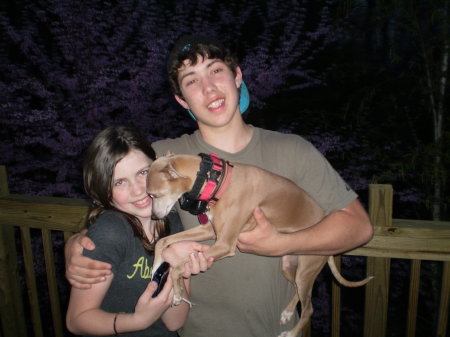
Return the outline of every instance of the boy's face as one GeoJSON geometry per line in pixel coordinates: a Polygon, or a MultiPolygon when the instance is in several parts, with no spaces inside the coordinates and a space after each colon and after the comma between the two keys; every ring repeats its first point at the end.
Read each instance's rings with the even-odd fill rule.
{"type": "Polygon", "coordinates": [[[175,97],[180,104],[186,109],[190,109],[196,117],[200,126],[202,124],[217,127],[226,125],[236,114],[240,116],[239,105],[239,89],[242,79],[242,74],[239,67],[236,68],[236,76],[223,61],[218,59],[204,59],[198,55],[197,62],[194,66],[186,59],[178,74],[178,80],[183,98],[177,95],[175,97]]]}

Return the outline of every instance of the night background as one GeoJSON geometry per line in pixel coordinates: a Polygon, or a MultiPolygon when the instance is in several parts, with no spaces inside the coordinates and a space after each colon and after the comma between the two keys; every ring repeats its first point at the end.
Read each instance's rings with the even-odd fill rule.
{"type": "MultiPolygon", "coordinates": [[[[200,0],[196,1],[154,0],[81,1],[71,0],[3,0],[0,4],[0,164],[7,167],[10,193],[34,195],[85,198],[81,179],[83,152],[95,135],[108,125],[134,125],[152,140],[177,136],[194,131],[196,125],[174,99],[169,89],[165,64],[169,49],[179,36],[186,33],[205,33],[219,38],[237,55],[251,98],[250,108],[244,115],[247,122],[268,129],[301,135],[311,141],[327,158],[366,203],[369,183],[392,184],[394,189],[394,218],[450,220],[449,193],[449,81],[450,5],[446,0],[382,0],[238,1],[200,0]]],[[[328,336],[329,316],[318,301],[314,320],[319,328],[316,336],[328,336]]],[[[399,260],[396,266],[398,282],[392,286],[393,298],[402,301],[403,270],[410,268],[399,260]]],[[[439,269],[431,264],[424,270],[426,289],[436,289],[439,269]]],[[[433,320],[436,298],[432,297],[425,306],[423,336],[431,336],[426,324],[433,320]]],[[[355,304],[349,304],[350,322],[357,322],[355,304]]],[[[315,293],[328,293],[327,286],[319,281],[315,293]]],[[[344,259],[344,268],[352,267],[358,259],[344,259]]],[[[400,303],[395,310],[394,316],[404,311],[400,303]]],[[[392,336],[398,335],[393,327],[392,336]]]]}

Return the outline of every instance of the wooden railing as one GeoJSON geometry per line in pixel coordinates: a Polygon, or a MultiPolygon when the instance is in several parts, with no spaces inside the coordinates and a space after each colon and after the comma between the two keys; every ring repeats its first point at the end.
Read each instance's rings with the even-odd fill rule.
{"type": "MultiPolygon", "coordinates": [[[[66,239],[73,233],[84,227],[88,208],[86,200],[45,197],[34,197],[9,194],[5,168],[0,166],[0,337],[51,336],[71,336],[64,327],[65,302],[61,302],[61,297],[67,297],[67,287],[63,291],[57,280],[64,280],[64,267],[58,271],[54,250],[61,256],[63,243],[56,249],[53,237],[57,232],[66,239]],[[43,290],[35,273],[38,265],[45,266],[48,289],[49,304],[46,306],[39,302],[40,294],[43,290]],[[35,242],[41,240],[43,248],[43,261],[35,256],[36,247],[35,242]],[[41,317],[49,312],[50,323],[41,317]]],[[[389,296],[390,264],[392,258],[409,259],[411,266],[408,303],[404,303],[408,313],[403,336],[415,337],[416,318],[418,310],[420,267],[422,260],[439,261],[442,265],[440,297],[436,328],[428,336],[445,337],[448,323],[450,290],[450,222],[441,222],[402,220],[392,219],[392,187],[388,185],[370,185],[369,194],[369,213],[375,226],[375,237],[366,245],[345,255],[367,256],[367,275],[373,275],[374,279],[366,286],[363,337],[380,337],[387,336],[387,328],[389,296]]],[[[332,315],[331,336],[336,337],[341,336],[341,288],[333,282],[331,307],[332,315]]],[[[304,335],[309,337],[311,333],[310,325],[304,335]]]]}
{"type": "Polygon", "coordinates": [[[59,337],[70,335],[65,329],[64,310],[61,310],[60,292],[57,282],[65,277],[63,271],[57,275],[54,251],[56,248],[52,236],[59,233],[66,240],[72,234],[84,228],[89,203],[85,200],[64,198],[26,196],[9,194],[5,167],[0,165],[0,324],[2,337],[23,337],[27,336],[46,337],[54,336],[59,337]],[[32,244],[38,240],[42,240],[42,244],[44,260],[39,260],[40,256],[34,256],[37,249],[32,244]],[[36,270],[43,270],[45,265],[47,282],[43,282],[36,275],[36,270]],[[49,302],[48,306],[39,302],[42,292],[48,293],[49,302]],[[48,315],[50,310],[52,326],[43,326],[48,320],[43,321],[43,315],[48,315]],[[42,289],[41,283],[46,283],[49,289],[42,289]],[[16,248],[16,242],[20,242],[20,249],[16,248]]]}
{"type": "MultiPolygon", "coordinates": [[[[373,239],[365,246],[347,253],[347,255],[367,256],[367,275],[373,275],[374,279],[366,285],[364,320],[364,337],[378,337],[387,335],[388,301],[391,258],[397,258],[410,260],[411,266],[408,303],[404,303],[405,311],[407,308],[407,321],[404,331],[406,337],[414,337],[417,319],[421,260],[442,262],[442,274],[437,326],[434,335],[430,330],[427,336],[445,337],[448,323],[450,296],[450,222],[392,219],[392,207],[393,191],[391,185],[369,185],[369,214],[375,227],[375,234],[373,239]]],[[[333,337],[339,336],[337,320],[333,325],[333,337]]],[[[333,308],[337,311],[340,303],[333,303],[333,308]]],[[[336,294],[340,292],[340,288],[334,286],[336,294]]]]}

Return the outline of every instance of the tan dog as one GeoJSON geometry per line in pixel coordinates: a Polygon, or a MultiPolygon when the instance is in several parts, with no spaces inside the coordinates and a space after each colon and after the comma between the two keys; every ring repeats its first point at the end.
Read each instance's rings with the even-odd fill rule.
{"type": "MultiPolygon", "coordinates": [[[[198,189],[199,196],[207,189],[215,189],[211,199],[206,199],[207,206],[205,211],[209,221],[192,229],[162,238],[156,245],[153,272],[163,262],[161,254],[163,249],[173,243],[184,240],[200,241],[216,239],[215,243],[205,254],[207,258],[211,256],[218,260],[235,254],[238,237],[241,232],[253,229],[256,224],[252,211],[259,205],[268,219],[280,232],[288,233],[312,226],[323,218],[324,213],[317,203],[292,181],[257,167],[235,163],[231,164],[220,159],[201,154],[202,157],[189,155],[168,155],[159,158],[151,165],[147,182],[147,191],[153,198],[153,213],[159,218],[166,216],[179,198],[182,206],[193,189],[198,189]],[[209,161],[206,166],[205,160],[209,161]]],[[[281,324],[288,322],[295,313],[297,303],[300,299],[302,308],[300,320],[293,329],[282,333],[279,337],[296,337],[307,323],[313,311],[311,300],[312,287],[317,276],[327,261],[336,279],[343,285],[353,287],[366,284],[371,278],[367,278],[358,282],[351,282],[344,279],[336,268],[333,256],[298,255],[300,256],[283,256],[281,270],[285,277],[296,286],[297,294],[291,301],[281,315],[281,324]]],[[[174,304],[178,305],[182,299],[181,275],[183,270],[183,264],[171,270],[174,287],[174,304]]],[[[188,206],[197,205],[198,200],[188,200],[188,206]]]]}

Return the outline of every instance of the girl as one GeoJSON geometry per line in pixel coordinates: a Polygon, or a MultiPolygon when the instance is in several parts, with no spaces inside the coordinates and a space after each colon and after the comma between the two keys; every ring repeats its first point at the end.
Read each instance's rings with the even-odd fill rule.
{"type": "MultiPolygon", "coordinates": [[[[146,194],[146,178],[150,164],[155,158],[155,153],[146,140],[135,129],[127,127],[109,127],[98,134],[88,148],[83,172],[85,189],[88,196],[92,198],[94,206],[89,215],[89,225],[88,236],[94,241],[96,248],[92,251],[85,250],[84,255],[110,263],[113,271],[104,282],[97,284],[86,290],[72,288],[66,320],[68,329],[75,334],[93,335],[154,336],[178,336],[174,331],[183,325],[187,317],[189,306],[185,303],[171,308],[173,293],[170,277],[160,294],[152,299],[152,295],[157,287],[155,282],[150,282],[151,268],[153,261],[153,247],[158,238],[180,231],[181,227],[177,218],[173,221],[152,219],[152,199],[146,194]]],[[[165,259],[174,266],[190,255],[192,263],[185,266],[185,296],[189,297],[189,276],[207,269],[211,264],[201,252],[210,247],[198,243],[185,241],[170,247],[164,253],[165,259]]]]}

